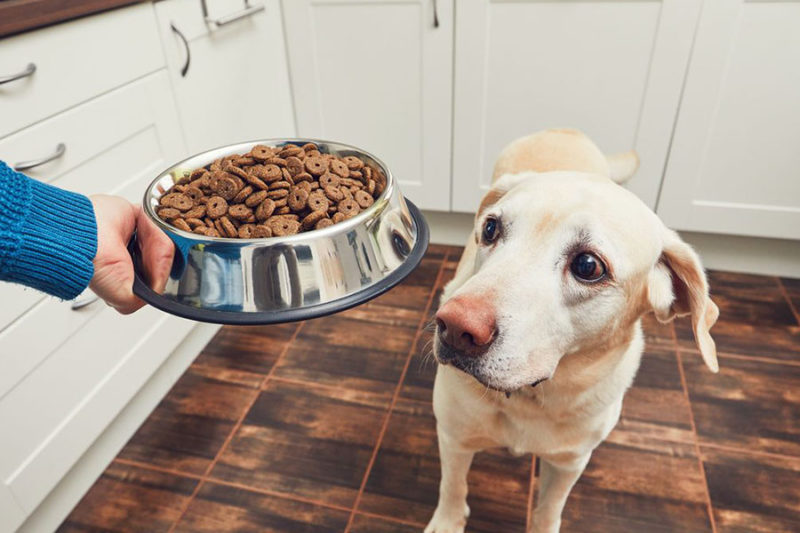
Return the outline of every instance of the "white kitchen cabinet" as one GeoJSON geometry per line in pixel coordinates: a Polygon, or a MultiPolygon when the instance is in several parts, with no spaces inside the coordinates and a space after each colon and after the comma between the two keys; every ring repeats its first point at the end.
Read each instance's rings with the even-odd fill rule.
{"type": "Polygon", "coordinates": [[[800,2],[747,2],[740,0],[728,0],[724,2],[705,2],[699,26],[657,213],[671,226],[683,230],[790,239],[800,239],[800,157],[797,146],[800,130],[800,2]]]}
{"type": "Polygon", "coordinates": [[[449,210],[450,185],[453,19],[453,0],[284,0],[283,4],[292,86],[296,108],[298,132],[302,136],[340,141],[361,147],[384,161],[398,180],[404,194],[422,208],[449,210]]]}
{"type": "MultiPolygon", "coordinates": [[[[76,310],[69,303],[28,290],[22,306],[14,304],[20,288],[7,284],[0,285],[0,301],[7,302],[18,314],[3,313],[0,325],[0,446],[0,531],[12,531],[28,516],[99,435],[192,327],[192,323],[147,308],[125,318],[99,301],[76,310]]],[[[0,159],[12,164],[44,155],[60,142],[67,147],[61,157],[25,172],[30,176],[80,193],[114,193],[138,204],[147,185],[157,173],[183,155],[185,150],[166,72],[162,70],[44,120],[0,140],[0,159]]]]}
{"type": "Polygon", "coordinates": [[[607,154],[636,149],[641,159],[640,172],[626,185],[653,208],[656,201],[700,5],[697,0],[657,0],[634,2],[625,0],[544,2],[536,0],[464,0],[457,3],[456,18],[453,153],[453,211],[475,211],[491,180],[494,161],[504,146],[514,139],[545,128],[574,126],[589,135],[607,154]]]}
{"type": "MultiPolygon", "coordinates": [[[[264,3],[264,10],[220,27],[207,23],[203,19],[200,0],[173,0],[155,5],[177,107],[190,154],[224,145],[262,138],[295,136],[294,119],[279,0],[253,0],[252,5],[264,3]],[[181,72],[187,61],[187,49],[189,59],[185,77],[181,72]],[[173,27],[187,40],[185,44],[173,27]]],[[[245,4],[238,2],[209,2],[209,16],[219,18],[242,9],[245,4]]]]}

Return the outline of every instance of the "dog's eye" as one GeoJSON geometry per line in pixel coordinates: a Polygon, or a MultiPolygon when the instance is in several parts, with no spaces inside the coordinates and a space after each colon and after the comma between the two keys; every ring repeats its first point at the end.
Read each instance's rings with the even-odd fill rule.
{"type": "Polygon", "coordinates": [[[498,219],[492,216],[488,216],[484,222],[482,232],[482,239],[484,244],[491,244],[499,237],[500,233],[500,223],[498,219]]]}
{"type": "Polygon", "coordinates": [[[606,267],[600,259],[591,253],[583,252],[575,256],[570,266],[570,270],[576,278],[586,282],[595,282],[601,280],[606,274],[606,267]]]}

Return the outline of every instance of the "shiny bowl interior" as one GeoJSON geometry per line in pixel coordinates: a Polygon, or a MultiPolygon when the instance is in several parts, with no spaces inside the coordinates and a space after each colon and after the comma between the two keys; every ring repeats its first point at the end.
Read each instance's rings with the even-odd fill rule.
{"type": "Polygon", "coordinates": [[[270,139],[225,146],[193,156],[165,170],[149,186],[144,197],[144,209],[150,219],[175,242],[176,251],[171,273],[163,293],[157,295],[143,279],[140,252],[134,241],[130,247],[137,273],[134,291],[147,302],[168,312],[191,319],[218,323],[261,324],[301,320],[340,311],[376,297],[398,283],[415,268],[427,248],[428,228],[417,208],[403,198],[396,180],[388,168],[376,157],[353,146],[314,139],[270,139]],[[248,152],[254,145],[280,146],[291,144],[302,145],[309,142],[317,144],[321,152],[342,156],[355,155],[387,176],[386,188],[370,207],[352,218],[322,229],[289,236],[260,239],[233,239],[208,237],[180,230],[161,220],[155,212],[160,197],[186,173],[226,155],[248,152]]]}

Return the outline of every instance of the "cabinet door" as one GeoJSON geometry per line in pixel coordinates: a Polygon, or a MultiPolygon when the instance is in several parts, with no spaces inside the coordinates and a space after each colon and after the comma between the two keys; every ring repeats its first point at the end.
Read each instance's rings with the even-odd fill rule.
{"type": "Polygon", "coordinates": [[[658,211],[667,223],[679,229],[754,236],[800,239],[800,154],[797,147],[800,128],[800,1],[752,2],[729,0],[724,2],[705,2],[691,61],[658,211]]]}
{"type": "Polygon", "coordinates": [[[15,499],[5,480],[0,480],[0,531],[13,531],[23,522],[25,515],[22,509],[15,499]]]}
{"type": "MultiPolygon", "coordinates": [[[[178,0],[155,4],[177,106],[189,152],[194,153],[236,142],[275,137],[291,137],[295,135],[294,121],[279,0],[256,0],[265,5],[265,10],[220,27],[204,22],[199,0],[178,0]],[[171,28],[172,23],[188,41],[187,45],[171,28]],[[187,47],[189,56],[188,69],[184,77],[181,72],[187,61],[187,47]]],[[[213,19],[225,16],[243,7],[243,2],[209,2],[209,14],[213,19]]]]}
{"type": "Polygon", "coordinates": [[[284,9],[292,85],[297,113],[298,133],[303,136],[340,141],[358,146],[374,154],[385,162],[399,181],[403,193],[421,208],[447,210],[450,206],[450,176],[453,4],[451,0],[292,0],[284,0],[284,9]],[[436,15],[438,27],[433,23],[436,15]]]}
{"type": "Polygon", "coordinates": [[[543,2],[539,0],[471,0],[458,3],[456,22],[453,182],[453,208],[458,211],[475,211],[490,182],[494,160],[505,145],[514,139],[545,128],[572,127],[583,130],[606,154],[637,149],[642,167],[627,186],[653,208],[656,201],[700,5],[697,0],[647,0],[635,3],[625,0],[543,2]]]}

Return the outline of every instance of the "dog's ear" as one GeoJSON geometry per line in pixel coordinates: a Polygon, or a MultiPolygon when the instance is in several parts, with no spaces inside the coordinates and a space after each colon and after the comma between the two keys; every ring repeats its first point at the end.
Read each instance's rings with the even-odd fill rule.
{"type": "Polygon", "coordinates": [[[690,246],[683,241],[674,231],[664,228],[665,234],[663,251],[659,261],[651,272],[648,288],[648,298],[657,319],[662,322],[668,322],[677,317],[690,315],[696,342],[705,363],[712,372],[718,372],[718,364],[715,344],[709,331],[716,321],[719,313],[717,306],[711,301],[706,276],[698,256],[690,246]]]}
{"type": "Polygon", "coordinates": [[[493,183],[490,189],[483,198],[477,211],[476,218],[479,218],[485,210],[495,204],[508,192],[518,184],[536,174],[532,172],[525,172],[516,174],[503,174],[493,183]]]}

